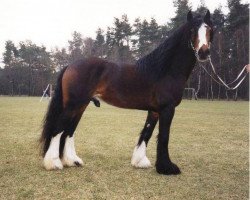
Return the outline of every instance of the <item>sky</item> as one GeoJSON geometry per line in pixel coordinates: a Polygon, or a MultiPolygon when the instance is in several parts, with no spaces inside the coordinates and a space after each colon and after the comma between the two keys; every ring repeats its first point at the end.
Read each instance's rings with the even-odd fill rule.
{"type": "MultiPolygon", "coordinates": [[[[138,17],[148,19],[154,17],[160,25],[168,22],[171,18],[175,16],[175,11],[172,0],[0,0],[0,61],[4,50],[5,42],[8,40],[12,40],[17,46],[20,41],[30,40],[38,45],[45,45],[49,51],[56,47],[62,48],[67,46],[73,32],[76,31],[80,32],[85,37],[95,37],[95,33],[98,27],[99,27],[105,30],[107,26],[112,26],[114,17],[121,17],[122,14],[127,14],[131,23],[138,17]]],[[[226,4],[227,0],[204,0],[205,4],[211,12],[220,5],[225,13],[227,12],[226,4]]],[[[200,0],[188,0],[194,11],[200,4],[200,0]]],[[[242,2],[247,2],[246,0],[242,2]]]]}

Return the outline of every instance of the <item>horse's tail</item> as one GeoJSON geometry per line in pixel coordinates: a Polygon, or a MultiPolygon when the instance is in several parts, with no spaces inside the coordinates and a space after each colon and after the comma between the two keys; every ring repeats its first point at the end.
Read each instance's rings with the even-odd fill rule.
{"type": "Polygon", "coordinates": [[[49,147],[51,139],[54,135],[52,135],[57,133],[55,133],[58,120],[63,110],[63,106],[62,87],[62,78],[64,73],[67,68],[68,67],[66,67],[62,69],[58,77],[55,90],[48,108],[47,112],[43,121],[43,128],[42,133],[40,138],[41,148],[41,152],[44,157],[49,147]]]}

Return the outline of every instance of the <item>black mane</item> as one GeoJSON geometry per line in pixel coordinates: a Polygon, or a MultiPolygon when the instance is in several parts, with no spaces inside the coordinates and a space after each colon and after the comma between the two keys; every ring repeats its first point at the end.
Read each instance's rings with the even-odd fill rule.
{"type": "Polygon", "coordinates": [[[187,22],[186,24],[185,24],[179,28],[169,37],[153,51],[147,55],[141,58],[136,62],[137,70],[137,71],[142,73],[145,74],[149,74],[155,78],[158,78],[166,72],[171,66],[172,61],[174,57],[176,50],[179,50],[178,47],[180,44],[184,44],[188,45],[188,43],[190,36],[188,29],[189,25],[187,22]]]}

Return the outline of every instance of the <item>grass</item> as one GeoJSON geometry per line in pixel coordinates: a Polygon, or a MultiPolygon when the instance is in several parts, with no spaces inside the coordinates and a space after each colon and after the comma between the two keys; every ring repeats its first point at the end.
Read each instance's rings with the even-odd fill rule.
{"type": "MultiPolygon", "coordinates": [[[[46,171],[41,167],[42,160],[39,156],[39,149],[37,141],[41,131],[41,122],[47,107],[48,101],[39,102],[39,98],[17,97],[0,97],[0,199],[120,199],[225,199],[248,199],[249,190],[248,141],[248,113],[249,109],[248,102],[202,101],[184,101],[177,109],[171,130],[170,147],[170,153],[173,161],[178,164],[182,171],[182,175],[174,176],[166,176],[157,174],[154,168],[144,169],[134,169],[130,164],[131,155],[146,116],[146,112],[131,110],[118,109],[102,103],[100,108],[96,108],[92,105],[89,106],[77,129],[76,138],[76,150],[85,163],[84,168],[66,168],[61,171],[46,171]]],[[[148,156],[153,164],[155,161],[157,128],[148,146],[148,156]]]]}

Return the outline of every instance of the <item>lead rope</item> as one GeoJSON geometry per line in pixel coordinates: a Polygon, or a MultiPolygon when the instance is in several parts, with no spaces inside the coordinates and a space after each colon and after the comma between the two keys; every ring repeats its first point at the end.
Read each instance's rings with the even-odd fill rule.
{"type": "Polygon", "coordinates": [[[237,89],[246,77],[248,73],[245,74],[235,87],[229,87],[229,85],[233,83],[239,79],[244,71],[246,69],[247,65],[244,66],[242,70],[239,74],[235,80],[228,84],[225,83],[219,76],[216,72],[212,62],[211,59],[210,55],[209,58],[210,64],[211,66],[213,71],[216,76],[225,87],[229,90],[233,90],[237,89]]]}
{"type": "Polygon", "coordinates": [[[235,80],[234,80],[230,83],[226,84],[220,77],[217,73],[216,74],[215,68],[211,60],[211,58],[209,55],[208,59],[210,63],[212,69],[218,80],[215,79],[206,69],[200,62],[200,59],[199,59],[197,50],[195,49],[191,41],[190,42],[191,46],[193,50],[198,61],[199,66],[203,68],[206,73],[217,83],[224,86],[229,90],[233,90],[237,89],[246,77],[248,73],[247,72],[244,76],[238,83],[235,87],[229,87],[229,85],[233,84],[235,82],[240,78],[247,66],[247,65],[244,66],[242,70],[236,78],[235,80]]]}

